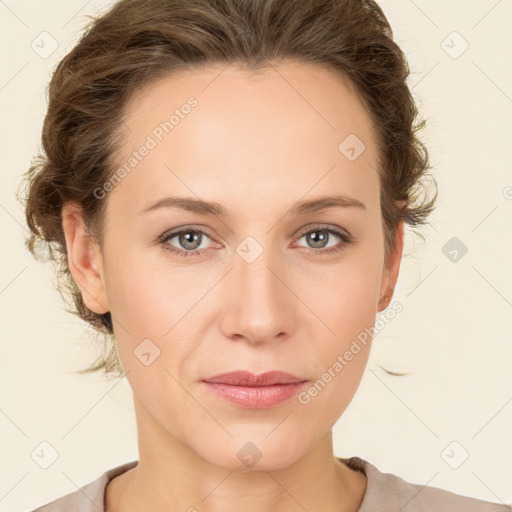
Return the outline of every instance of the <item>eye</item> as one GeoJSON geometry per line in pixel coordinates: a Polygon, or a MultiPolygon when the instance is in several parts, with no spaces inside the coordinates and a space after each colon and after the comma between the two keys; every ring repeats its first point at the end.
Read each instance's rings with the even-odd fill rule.
{"type": "MultiPolygon", "coordinates": [[[[306,248],[307,252],[317,255],[322,255],[337,252],[342,250],[354,241],[353,237],[344,231],[321,225],[302,232],[298,239],[306,237],[307,242],[311,246],[306,248]],[[326,247],[326,242],[332,238],[332,235],[342,241],[333,247],[326,247]]],[[[187,257],[201,255],[201,253],[209,250],[209,248],[201,247],[206,238],[211,240],[211,238],[204,230],[188,228],[177,231],[166,233],[159,238],[159,241],[165,249],[181,257],[187,257]],[[177,247],[169,242],[175,238],[178,245],[177,247]]]]}
{"type": "Polygon", "coordinates": [[[160,241],[163,245],[165,249],[178,255],[184,257],[192,256],[200,253],[199,249],[205,250],[205,248],[201,246],[204,238],[210,238],[204,231],[189,228],[184,230],[164,234],[160,241]],[[169,241],[177,237],[177,243],[187,250],[181,250],[170,244],[169,241]]]}
{"type": "Polygon", "coordinates": [[[348,245],[354,241],[351,235],[341,230],[331,228],[328,226],[318,226],[303,232],[298,239],[306,237],[306,243],[310,244],[310,247],[306,247],[308,252],[321,255],[337,252],[343,250],[348,245]],[[328,240],[332,239],[332,235],[342,241],[342,244],[338,243],[333,247],[325,248],[328,240]]]}

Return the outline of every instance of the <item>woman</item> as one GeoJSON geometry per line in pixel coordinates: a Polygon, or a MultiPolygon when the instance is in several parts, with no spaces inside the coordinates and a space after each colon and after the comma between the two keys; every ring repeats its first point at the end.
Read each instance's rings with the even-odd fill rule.
{"type": "Polygon", "coordinates": [[[371,331],[378,313],[388,308],[398,279],[405,225],[420,226],[434,209],[435,199],[421,198],[417,189],[430,167],[426,148],[415,135],[417,110],[406,82],[409,68],[381,9],[372,1],[340,0],[122,0],[93,23],[74,49],[59,64],[50,82],[48,111],[43,128],[44,156],[30,170],[26,213],[32,234],[28,244],[32,251],[40,238],[52,243],[53,253],[73,294],[77,314],[107,336],[107,355],[90,370],[104,370],[110,375],[126,375],[133,391],[140,459],[112,469],[78,491],[39,507],[38,511],[283,511],[506,511],[509,507],[407,482],[358,457],[338,458],[333,455],[332,426],[348,407],[360,383],[371,349],[371,331]]]}

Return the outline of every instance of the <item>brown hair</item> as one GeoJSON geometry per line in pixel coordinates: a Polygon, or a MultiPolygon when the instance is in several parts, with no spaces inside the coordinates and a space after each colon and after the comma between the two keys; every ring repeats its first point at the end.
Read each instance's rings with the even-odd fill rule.
{"type": "Polygon", "coordinates": [[[106,375],[122,375],[110,312],[98,314],[88,309],[68,267],[65,237],[62,226],[61,209],[67,201],[80,203],[88,232],[102,243],[102,226],[106,201],[97,199],[94,191],[108,181],[114,171],[113,156],[119,145],[119,133],[124,107],[133,92],[177,71],[214,63],[237,63],[254,72],[274,62],[289,60],[318,63],[348,79],[377,129],[382,216],[386,261],[390,256],[398,222],[403,221],[413,227],[426,223],[427,216],[433,211],[437,195],[428,200],[423,180],[430,166],[427,150],[415,133],[426,124],[417,120],[418,111],[406,81],[410,72],[405,56],[393,39],[392,29],[377,2],[370,0],[121,0],[101,16],[91,18],[78,43],[57,65],[48,87],[48,108],[42,131],[43,152],[34,158],[22,181],[26,218],[30,231],[25,244],[36,259],[40,253],[39,244],[43,243],[60,280],[58,288],[64,298],[71,296],[74,307],[66,310],[77,315],[98,334],[104,335],[103,352],[94,365],[80,373],[103,369],[106,375]],[[408,200],[406,208],[396,205],[398,200],[408,200]]]}

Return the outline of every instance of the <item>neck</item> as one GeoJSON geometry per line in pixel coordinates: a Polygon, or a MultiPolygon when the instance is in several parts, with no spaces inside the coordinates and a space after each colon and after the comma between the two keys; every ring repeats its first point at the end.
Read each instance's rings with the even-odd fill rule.
{"type": "Polygon", "coordinates": [[[222,512],[246,511],[251,512],[273,511],[278,512],[301,512],[309,510],[356,512],[363,498],[366,488],[366,476],[350,469],[334,457],[331,430],[302,457],[286,467],[279,467],[274,464],[271,469],[260,469],[263,458],[252,467],[241,469],[217,465],[201,457],[169,433],[163,431],[143,410],[140,404],[136,403],[139,450],[139,461],[136,467],[111,481],[106,489],[105,500],[107,512],[133,512],[142,510],[222,512]]]}

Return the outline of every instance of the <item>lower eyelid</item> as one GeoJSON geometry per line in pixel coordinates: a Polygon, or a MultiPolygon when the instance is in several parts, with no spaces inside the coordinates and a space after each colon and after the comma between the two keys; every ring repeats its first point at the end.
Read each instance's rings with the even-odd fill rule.
{"type": "Polygon", "coordinates": [[[195,251],[204,251],[209,249],[197,249],[191,250],[185,251],[187,250],[177,248],[168,243],[171,240],[175,238],[182,233],[186,232],[191,231],[198,233],[214,242],[214,239],[207,233],[201,230],[195,229],[186,229],[171,233],[165,234],[158,240],[165,245],[171,245],[171,247],[177,251],[181,251],[189,253],[193,253],[195,251]]]}
{"type": "MultiPolygon", "coordinates": [[[[168,243],[172,239],[184,232],[193,231],[206,237],[214,243],[216,243],[211,235],[200,229],[189,228],[178,231],[165,234],[160,238],[160,241],[166,250],[183,257],[192,256],[196,254],[201,255],[213,248],[187,250],[178,248],[168,243]]],[[[318,227],[313,227],[299,234],[295,239],[297,241],[299,240],[309,233],[316,231],[324,231],[336,237],[340,240],[338,246],[320,249],[317,249],[300,246],[310,252],[319,254],[324,253],[334,252],[338,250],[342,250],[344,247],[352,242],[352,237],[347,233],[327,227],[317,226],[318,227]]]]}

